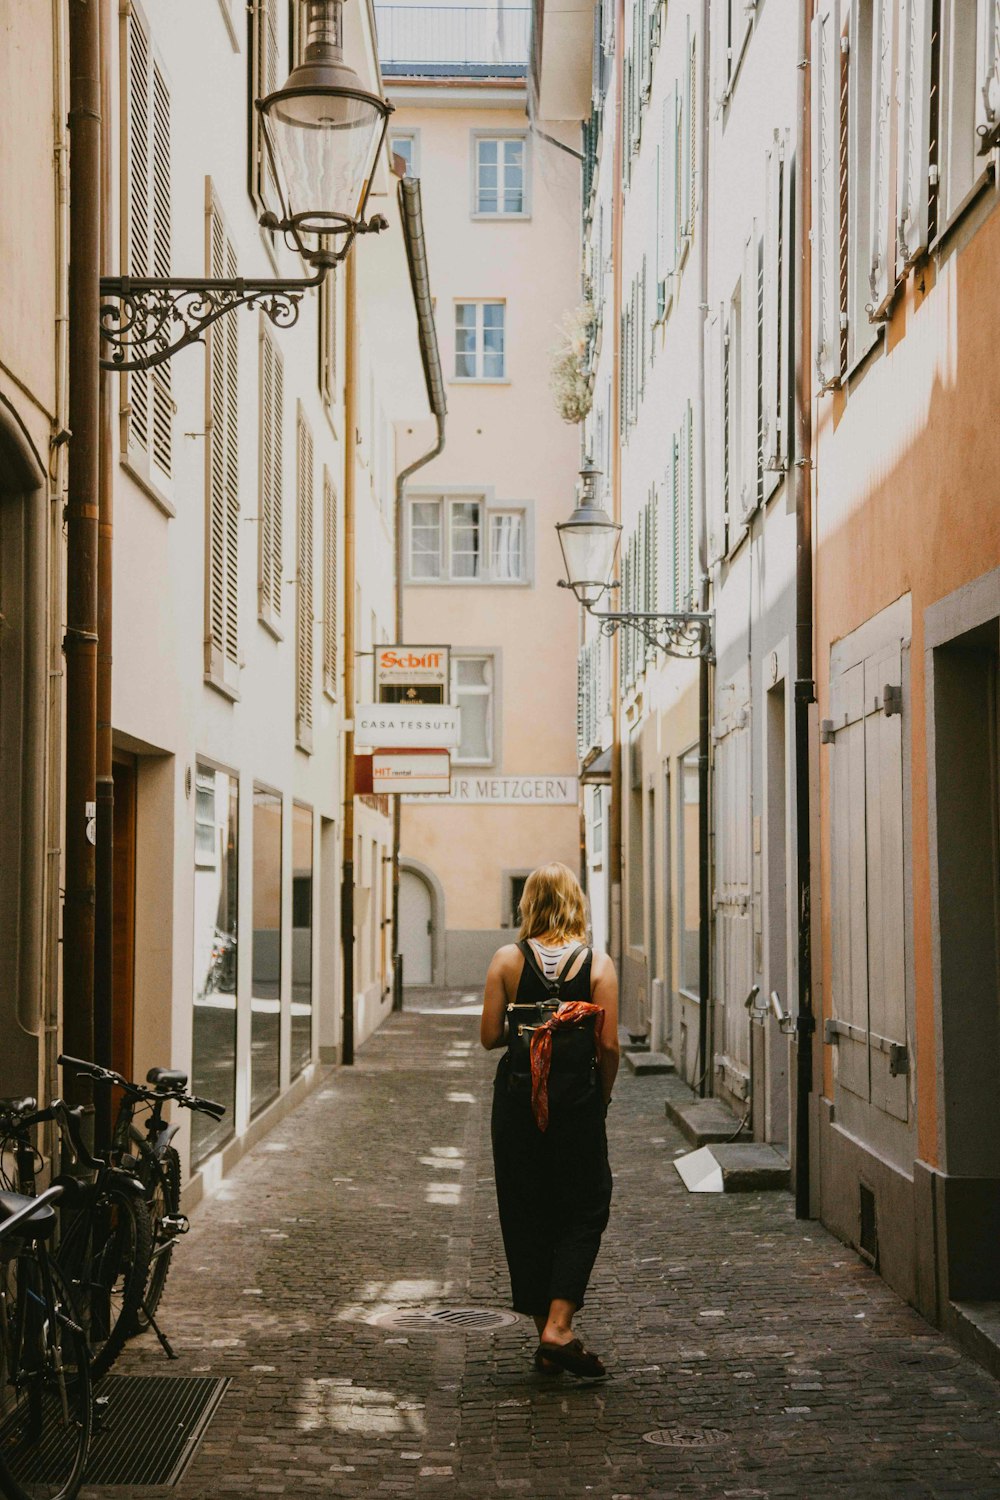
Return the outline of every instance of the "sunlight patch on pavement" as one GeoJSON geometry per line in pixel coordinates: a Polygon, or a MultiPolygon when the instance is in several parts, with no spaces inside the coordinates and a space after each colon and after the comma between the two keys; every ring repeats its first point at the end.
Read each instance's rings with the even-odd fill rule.
{"type": "Polygon", "coordinates": [[[408,1403],[402,1408],[391,1391],[354,1385],[347,1379],[319,1377],[302,1380],[296,1404],[299,1410],[298,1426],[301,1431],[333,1430],[347,1434],[371,1434],[377,1436],[404,1435],[416,1439],[425,1435],[426,1425],[422,1414],[408,1403]]]}
{"type": "Polygon", "coordinates": [[[393,1281],[370,1281],[361,1287],[356,1302],[343,1308],[337,1315],[338,1321],[373,1322],[381,1315],[391,1313],[412,1304],[416,1305],[425,1304],[435,1305],[447,1300],[450,1290],[450,1282],[427,1279],[401,1279],[393,1281]]]}
{"type": "Polygon", "coordinates": [[[451,1092],[446,1095],[447,1102],[454,1103],[468,1103],[473,1104],[477,1102],[476,1096],[467,1092],[451,1092]]]}
{"type": "Polygon", "coordinates": [[[429,1184],[425,1190],[425,1199],[429,1204],[443,1206],[456,1206],[461,1202],[462,1190],[460,1183],[442,1182],[429,1184]]]}

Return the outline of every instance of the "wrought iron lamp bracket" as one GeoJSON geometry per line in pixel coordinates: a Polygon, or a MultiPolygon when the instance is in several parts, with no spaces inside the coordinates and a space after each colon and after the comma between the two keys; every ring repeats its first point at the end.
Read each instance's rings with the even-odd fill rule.
{"type": "Polygon", "coordinates": [[[681,612],[670,613],[620,612],[601,612],[590,610],[592,617],[599,622],[602,635],[612,636],[625,625],[639,633],[653,648],[673,657],[694,660],[701,658],[710,661],[714,660],[712,629],[713,616],[709,613],[681,612]]]}

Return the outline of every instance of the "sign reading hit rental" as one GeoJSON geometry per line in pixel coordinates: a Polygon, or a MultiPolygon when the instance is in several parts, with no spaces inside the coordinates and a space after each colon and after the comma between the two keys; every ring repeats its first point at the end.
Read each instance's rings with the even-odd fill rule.
{"type": "Polygon", "coordinates": [[[460,743],[460,710],[455,707],[404,703],[359,704],[355,710],[355,741],[357,746],[373,749],[394,748],[422,748],[445,749],[457,747],[460,743]]]}
{"type": "Polygon", "coordinates": [[[449,647],[441,645],[411,645],[389,644],[375,649],[375,698],[380,703],[445,704],[449,698],[449,647]]]}

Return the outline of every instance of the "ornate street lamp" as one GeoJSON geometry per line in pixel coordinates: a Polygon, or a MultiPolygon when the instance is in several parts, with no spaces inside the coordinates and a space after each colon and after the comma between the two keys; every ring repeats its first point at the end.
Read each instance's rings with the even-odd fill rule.
{"type": "Polygon", "coordinates": [[[346,257],[356,234],[377,232],[389,226],[382,215],[364,219],[374,171],[393,105],[365,88],[359,76],[343,59],[342,0],[297,0],[302,8],[305,40],[303,60],[293,68],[283,87],[254,102],[261,114],[266,153],[279,197],[278,211],[269,208],[259,219],[263,227],[284,234],[315,274],[306,278],[101,278],[101,336],[113,353],[100,364],[111,371],[146,370],[169,359],[180,349],[203,338],[206,328],[236,306],[259,307],[277,327],[294,325],[304,291],[321,284],[331,267],[346,257]]]}
{"type": "Polygon", "coordinates": [[[601,474],[588,456],[580,472],[578,503],[568,521],[555,524],[567,575],[558,586],[571,589],[583,607],[600,625],[602,633],[611,636],[623,626],[629,626],[643,636],[647,642],[668,655],[683,658],[712,658],[712,614],[689,612],[654,613],[629,611],[599,611],[594,607],[608,591],[619,586],[612,577],[623,527],[610,517],[597,498],[596,489],[601,474]]]}

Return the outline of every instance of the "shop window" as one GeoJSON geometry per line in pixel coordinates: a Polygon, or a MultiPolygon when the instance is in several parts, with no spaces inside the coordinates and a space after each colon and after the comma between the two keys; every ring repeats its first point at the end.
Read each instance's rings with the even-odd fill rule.
{"type": "Polygon", "coordinates": [[[309,808],[297,804],[293,807],[292,850],[292,964],[291,1007],[291,1071],[293,1078],[310,1062],[312,1053],[313,981],[312,947],[313,943],[313,811],[309,808]]]}
{"type": "Polygon", "coordinates": [[[279,1091],[280,1075],[281,950],[282,908],[282,801],[279,794],[255,786],[253,814],[253,883],[252,898],[253,922],[251,1013],[251,1115],[256,1115],[279,1091]]]}
{"type": "Polygon", "coordinates": [[[196,1166],[233,1134],[236,1058],[239,846],[238,842],[239,804],[238,781],[235,776],[198,763],[195,780],[194,961],[192,1032],[192,1090],[226,1105],[227,1113],[220,1122],[202,1114],[192,1114],[192,1162],[196,1166]]]}

